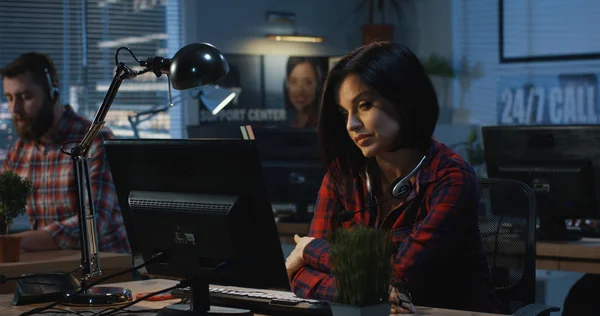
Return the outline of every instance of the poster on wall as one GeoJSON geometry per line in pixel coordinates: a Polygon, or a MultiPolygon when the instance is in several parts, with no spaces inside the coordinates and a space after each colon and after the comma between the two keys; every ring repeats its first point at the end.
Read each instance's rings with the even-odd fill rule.
{"type": "Polygon", "coordinates": [[[499,77],[497,101],[497,124],[502,125],[547,125],[570,124],[599,124],[600,104],[598,100],[598,74],[587,73],[583,74],[540,75],[515,77],[499,77]]]}
{"type": "Polygon", "coordinates": [[[225,54],[231,72],[213,84],[236,93],[231,102],[215,115],[205,108],[203,104],[203,99],[199,97],[200,115],[200,125],[226,124],[264,126],[303,128],[315,127],[318,114],[318,103],[322,86],[329,67],[329,57],[301,56],[225,54]]]}

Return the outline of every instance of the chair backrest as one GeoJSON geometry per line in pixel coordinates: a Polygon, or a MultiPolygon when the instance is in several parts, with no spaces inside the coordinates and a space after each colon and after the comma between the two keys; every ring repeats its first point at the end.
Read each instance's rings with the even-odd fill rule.
{"type": "Polygon", "coordinates": [[[522,182],[508,179],[488,178],[479,178],[480,196],[478,213],[480,230],[487,260],[491,272],[493,287],[506,308],[506,313],[512,313],[525,305],[535,303],[535,270],[536,250],[535,245],[536,213],[535,194],[532,188],[522,182]]]}

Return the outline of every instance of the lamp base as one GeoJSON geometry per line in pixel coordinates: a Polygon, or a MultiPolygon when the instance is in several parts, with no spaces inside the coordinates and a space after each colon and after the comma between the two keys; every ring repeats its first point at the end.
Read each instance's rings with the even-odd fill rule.
{"type": "Polygon", "coordinates": [[[95,306],[118,305],[124,304],[132,300],[132,293],[130,289],[115,287],[94,287],[77,294],[64,296],[63,305],[74,306],[95,306]]]}

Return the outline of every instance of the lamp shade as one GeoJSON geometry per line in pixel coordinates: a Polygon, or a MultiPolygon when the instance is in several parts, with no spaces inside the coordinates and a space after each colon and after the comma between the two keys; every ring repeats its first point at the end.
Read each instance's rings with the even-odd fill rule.
{"type": "Polygon", "coordinates": [[[179,90],[183,90],[205,85],[213,82],[221,78],[229,72],[229,66],[225,58],[222,54],[215,46],[205,43],[193,43],[185,46],[178,51],[171,60],[169,71],[173,88],[179,90]]]}

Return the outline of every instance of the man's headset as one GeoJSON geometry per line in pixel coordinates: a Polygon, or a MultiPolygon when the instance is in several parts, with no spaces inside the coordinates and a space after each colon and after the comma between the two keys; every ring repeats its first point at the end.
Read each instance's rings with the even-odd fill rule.
{"type": "Polygon", "coordinates": [[[371,221],[373,221],[375,217],[373,213],[376,206],[394,199],[405,199],[411,194],[413,187],[410,178],[419,171],[427,156],[428,155],[424,155],[412,171],[405,176],[394,181],[391,192],[391,198],[382,201],[377,203],[373,203],[374,199],[374,194],[372,189],[371,179],[367,171],[365,172],[366,178],[366,186],[369,194],[368,203],[368,207],[356,211],[344,210],[337,213],[337,219],[340,223],[348,221],[352,219],[356,213],[367,211],[371,212],[371,221]]]}
{"type": "Polygon", "coordinates": [[[48,91],[50,99],[51,100],[55,103],[59,95],[59,88],[53,85],[52,82],[52,81],[48,68],[44,68],[45,74],[47,81],[49,91],[48,91]]]}

